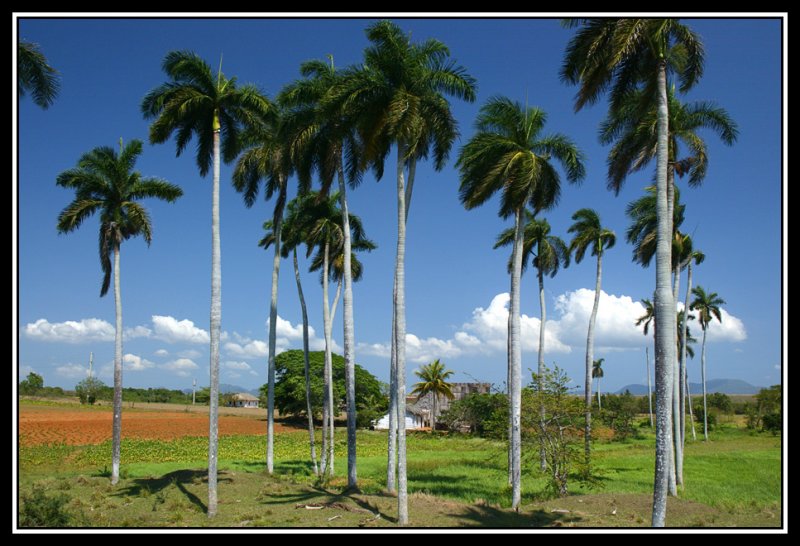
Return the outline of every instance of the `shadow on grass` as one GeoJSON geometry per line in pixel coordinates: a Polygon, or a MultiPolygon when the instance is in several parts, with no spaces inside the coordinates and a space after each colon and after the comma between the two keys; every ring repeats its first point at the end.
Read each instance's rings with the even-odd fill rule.
{"type": "Polygon", "coordinates": [[[510,510],[482,505],[468,507],[464,513],[454,516],[459,519],[482,526],[491,527],[533,528],[548,527],[559,527],[566,523],[581,521],[581,517],[571,516],[567,517],[565,514],[548,512],[542,509],[519,513],[510,510]]]}
{"type": "MultiPolygon", "coordinates": [[[[378,505],[358,497],[360,493],[358,490],[333,491],[317,486],[308,486],[308,490],[298,493],[280,494],[272,493],[264,495],[260,503],[267,505],[278,505],[306,503],[310,501],[349,511],[359,511],[368,512],[390,522],[397,523],[397,518],[389,515],[382,511],[378,505]],[[347,500],[356,505],[356,509],[348,507],[347,500]]],[[[389,498],[394,498],[393,496],[384,494],[371,495],[389,498]]]]}
{"type": "MultiPolygon", "coordinates": [[[[127,486],[114,495],[117,496],[141,496],[144,494],[156,494],[173,485],[193,504],[203,512],[207,512],[207,506],[193,493],[186,488],[186,484],[191,484],[195,483],[199,480],[207,484],[207,470],[179,470],[168,473],[160,477],[152,477],[135,479],[127,486]]],[[[227,482],[232,482],[231,478],[222,477],[223,471],[218,474],[218,483],[227,482]]]]}

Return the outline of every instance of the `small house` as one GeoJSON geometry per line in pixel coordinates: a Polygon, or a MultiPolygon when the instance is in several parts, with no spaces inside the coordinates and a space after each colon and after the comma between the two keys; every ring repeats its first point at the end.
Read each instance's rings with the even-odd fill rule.
{"type": "Polygon", "coordinates": [[[228,405],[231,407],[235,407],[250,408],[257,409],[259,406],[259,398],[248,393],[236,393],[231,396],[230,401],[228,405]]]}

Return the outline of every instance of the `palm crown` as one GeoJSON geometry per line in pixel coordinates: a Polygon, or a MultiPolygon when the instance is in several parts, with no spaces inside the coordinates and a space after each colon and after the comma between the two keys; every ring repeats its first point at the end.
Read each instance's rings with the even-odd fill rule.
{"type": "Polygon", "coordinates": [[[441,395],[445,396],[450,399],[454,398],[450,384],[446,381],[454,372],[451,370],[446,370],[444,364],[437,359],[426,365],[422,366],[420,370],[415,370],[414,373],[422,380],[414,385],[411,394],[417,394],[421,397],[430,392],[436,396],[441,395]]]}
{"type": "Polygon", "coordinates": [[[30,91],[34,103],[45,110],[53,103],[59,92],[60,88],[59,73],[49,63],[37,44],[21,40],[18,45],[17,71],[18,75],[18,96],[23,97],[30,91]]]}
{"type": "MultiPolygon", "coordinates": [[[[546,219],[537,219],[530,211],[525,210],[526,221],[524,227],[523,252],[522,266],[524,271],[530,258],[532,258],[532,262],[541,275],[555,276],[561,266],[568,267],[570,259],[568,247],[560,237],[550,234],[551,227],[546,219]]],[[[514,243],[514,228],[508,228],[499,235],[495,244],[494,249],[514,243]]],[[[509,270],[512,265],[509,261],[509,270]]]]}
{"type": "Polygon", "coordinates": [[[104,276],[100,295],[104,296],[109,289],[111,276],[111,255],[115,247],[131,237],[141,235],[149,246],[152,239],[152,225],[148,212],[137,200],[151,197],[173,202],[183,194],[180,188],[160,178],[144,177],[137,171],[133,171],[136,160],[142,152],[142,141],[133,140],[123,147],[120,140],[120,153],[109,147],[98,147],[83,155],[75,168],[65,171],[58,175],[56,182],[59,186],[75,190],[75,199],[59,214],[57,228],[60,233],[67,233],[80,227],[84,220],[99,211],[100,218],[99,255],[104,276]]]}
{"type": "Polygon", "coordinates": [[[573,224],[568,230],[568,233],[575,233],[574,237],[570,243],[569,248],[569,254],[574,253],[576,263],[580,263],[589,247],[592,249],[591,256],[597,256],[605,250],[614,247],[616,240],[616,236],[613,231],[602,227],[598,214],[593,209],[585,208],[579,210],[572,216],[573,224]]]}
{"type": "MultiPolygon", "coordinates": [[[[649,266],[656,252],[657,240],[657,199],[655,186],[645,187],[646,195],[628,204],[626,208],[626,215],[633,221],[626,233],[626,239],[633,247],[633,261],[645,267],[649,266]]],[[[680,190],[675,186],[673,216],[673,249],[675,249],[677,231],[684,219],[685,205],[680,203],[680,190]]],[[[672,252],[673,270],[676,265],[681,253],[672,252]]]]}
{"type": "Polygon", "coordinates": [[[725,304],[724,300],[717,295],[719,294],[712,292],[708,293],[699,285],[692,289],[692,293],[695,297],[689,308],[698,312],[698,321],[700,322],[701,328],[705,331],[710,323],[715,317],[721,323],[721,313],[720,306],[725,304]]]}

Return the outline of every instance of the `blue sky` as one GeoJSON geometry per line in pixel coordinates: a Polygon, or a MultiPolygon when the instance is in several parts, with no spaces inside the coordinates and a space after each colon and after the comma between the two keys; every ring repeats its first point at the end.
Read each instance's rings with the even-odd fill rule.
{"type": "MultiPolygon", "coordinates": [[[[73,194],[55,185],[56,176],[92,148],[137,138],[146,142],[136,170],[180,184],[185,194],[175,205],[145,200],[155,227],[150,248],[139,238],[122,246],[121,265],[126,386],[184,388],[208,384],[208,335],[210,287],[210,177],[200,178],[191,150],[176,159],[174,143],[152,146],[147,143],[148,125],[138,110],[143,95],[165,80],[160,63],[168,50],[193,50],[216,68],[222,54],[224,74],[258,85],[270,98],[299,75],[300,62],[333,54],[338,67],[360,62],[367,41],[363,30],[375,19],[21,19],[17,22],[20,38],[37,43],[62,76],[62,91],[52,108],[42,111],[27,98],[19,100],[17,181],[18,371],[21,377],[32,370],[43,375],[47,384],[71,388],[85,375],[90,350],[101,379],[112,384],[114,294],[99,299],[101,273],[97,251],[98,220],[92,219],[71,235],[57,235],[56,218],[73,194]]],[[[435,37],[449,46],[453,57],[479,82],[476,103],[451,102],[461,133],[445,169],[435,173],[429,163],[420,164],[409,218],[406,269],[408,370],[440,357],[460,381],[481,380],[502,386],[506,373],[505,330],[508,277],[506,271],[507,249],[492,250],[496,235],[510,224],[497,216],[498,200],[469,212],[458,201],[459,176],[453,167],[459,148],[471,137],[477,111],[490,95],[503,94],[547,111],[546,131],[568,134],[586,154],[587,177],[579,187],[564,183],[561,203],[546,215],[555,233],[566,239],[573,212],[591,206],[618,236],[618,245],[606,254],[594,357],[605,357],[603,391],[646,381],[644,347],[653,342],[632,325],[642,311],[638,300],[652,295],[655,271],[631,263],[631,247],[624,242],[626,204],[642,195],[652,171],[631,176],[618,196],[606,190],[605,161],[608,149],[597,142],[597,126],[605,114],[605,103],[573,113],[574,89],[559,82],[558,71],[571,30],[562,28],[556,19],[518,18],[510,19],[394,19],[415,41],[435,37]]],[[[702,36],[706,50],[705,76],[684,100],[712,100],[727,109],[739,126],[739,141],[730,149],[706,132],[711,167],[702,188],[688,189],[680,182],[687,215],[684,226],[707,258],[695,271],[693,281],[725,298],[723,324],[710,327],[707,350],[708,378],[738,378],[763,387],[781,379],[782,247],[782,41],[780,19],[705,19],[684,21],[702,36]]],[[[266,381],[266,346],[272,255],[255,246],[273,206],[262,198],[249,210],[230,184],[231,165],[222,166],[222,381],[253,389],[266,381]]],[[[390,162],[380,183],[368,174],[348,200],[379,249],[362,257],[365,278],[354,286],[357,362],[385,381],[388,377],[388,348],[396,226],[394,168],[390,162]]],[[[581,383],[585,338],[594,285],[595,264],[589,256],[545,281],[547,312],[546,364],[564,367],[576,386],[581,383]]],[[[279,348],[301,348],[300,311],[290,262],[283,262],[279,290],[279,348]]],[[[540,313],[535,275],[522,276],[523,370],[536,367],[540,313]]],[[[303,273],[315,349],[322,349],[321,289],[316,274],[303,273]]],[[[699,381],[699,342],[696,359],[689,363],[691,381],[699,381]]],[[[337,348],[342,343],[340,310],[333,329],[337,348]]]]}

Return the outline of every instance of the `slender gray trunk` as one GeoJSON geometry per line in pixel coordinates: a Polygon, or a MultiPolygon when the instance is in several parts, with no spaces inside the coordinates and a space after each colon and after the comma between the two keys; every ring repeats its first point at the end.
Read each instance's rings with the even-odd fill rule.
{"type": "MultiPolygon", "coordinates": [[[[515,211],[515,229],[514,252],[513,256],[509,313],[509,375],[510,423],[511,427],[510,444],[512,475],[512,509],[519,511],[521,500],[521,357],[521,326],[520,322],[521,280],[524,234],[523,209],[521,208],[515,211]]],[[[540,378],[543,371],[540,367],[540,378]]]]}
{"type": "MultiPolygon", "coordinates": [[[[115,348],[114,371],[113,413],[112,434],[112,467],[111,484],[116,485],[119,480],[119,475],[121,444],[122,384],[122,310],[120,280],[120,249],[119,240],[114,241],[114,284],[115,306],[115,348]]],[[[116,239],[116,229],[114,235],[116,239]]]]}
{"type": "Polygon", "coordinates": [[[219,202],[220,154],[220,141],[219,128],[213,131],[213,172],[212,195],[212,261],[210,327],[210,379],[209,424],[208,474],[208,518],[214,517],[217,512],[218,415],[219,389],[219,350],[221,323],[221,258],[219,202]]]}
{"type": "Polygon", "coordinates": [[[601,394],[599,385],[600,381],[600,377],[598,375],[597,380],[597,388],[596,386],[597,392],[598,410],[602,410],[601,403],[601,394]]]}
{"type": "Polygon", "coordinates": [[[396,490],[397,440],[397,421],[398,417],[397,410],[396,376],[397,372],[396,351],[396,327],[395,318],[393,313],[392,321],[391,344],[390,371],[390,386],[389,390],[390,394],[389,421],[387,458],[387,490],[390,494],[394,494],[396,490]]]}
{"type": "Polygon", "coordinates": [[[355,353],[352,282],[351,249],[351,234],[348,207],[346,197],[346,185],[341,165],[338,167],[338,177],[343,224],[344,278],[343,311],[343,334],[347,407],[348,475],[348,487],[357,488],[356,431],[355,369],[355,353]]]}
{"type": "Polygon", "coordinates": [[[690,256],[687,266],[687,283],[686,294],[684,304],[684,319],[681,337],[683,341],[681,353],[681,369],[680,371],[684,387],[682,392],[681,415],[682,445],[685,445],[685,425],[686,405],[688,404],[693,440],[696,440],[696,435],[693,416],[693,412],[691,404],[691,399],[689,391],[687,353],[687,341],[688,317],[692,284],[692,259],[690,256]]]}
{"type": "Polygon", "coordinates": [[[317,462],[314,432],[313,412],[311,401],[310,373],[309,350],[308,323],[308,317],[306,305],[302,288],[296,250],[297,249],[293,249],[293,264],[299,299],[301,306],[301,311],[303,323],[303,341],[304,363],[305,388],[310,449],[310,454],[315,475],[319,475],[319,468],[317,462]]]}
{"type": "Polygon", "coordinates": [[[703,424],[704,440],[708,442],[708,431],[707,408],[707,399],[706,376],[706,366],[705,349],[706,343],[707,325],[703,330],[703,339],[701,353],[701,365],[702,383],[703,405],[703,424]]]}
{"type": "Polygon", "coordinates": [[[587,333],[587,343],[585,365],[585,428],[584,435],[585,443],[584,447],[586,464],[590,464],[591,450],[591,375],[593,364],[594,331],[600,296],[602,272],[602,243],[600,243],[597,260],[596,282],[594,300],[587,333]]]}
{"type": "Polygon", "coordinates": [[[329,250],[330,246],[327,240],[324,247],[323,256],[322,287],[323,295],[323,329],[325,345],[324,356],[324,378],[325,390],[323,403],[327,410],[326,412],[328,420],[328,432],[329,436],[327,446],[329,451],[327,464],[330,477],[334,475],[333,465],[334,461],[333,450],[334,452],[334,444],[333,425],[335,417],[335,410],[333,406],[332,383],[332,321],[330,304],[329,299],[329,250]]]}
{"type": "MultiPolygon", "coordinates": [[[[682,389],[679,356],[677,354],[674,363],[673,400],[673,440],[675,464],[675,475],[676,485],[683,485],[683,462],[681,420],[681,393],[682,389]]],[[[679,293],[680,277],[680,264],[675,268],[674,275],[673,297],[676,301],[679,293]]],[[[677,352],[678,340],[677,324],[676,323],[675,336],[676,353],[677,352]]],[[[684,312],[684,325],[686,322],[686,312],[684,312]]]]}
{"type": "Polygon", "coordinates": [[[406,381],[405,352],[406,319],[405,314],[405,273],[406,199],[404,174],[406,147],[402,141],[397,142],[397,207],[398,231],[395,274],[394,301],[396,357],[396,375],[398,426],[397,452],[398,464],[397,480],[398,484],[398,524],[403,525],[408,525],[407,470],[405,422],[405,385],[406,381]]]}
{"type": "MultiPolygon", "coordinates": [[[[541,379],[544,373],[544,357],[546,318],[546,308],[543,275],[542,271],[538,270],[539,299],[540,303],[541,316],[539,338],[538,363],[538,373],[541,379]]],[[[540,444],[540,468],[543,473],[546,470],[547,466],[545,447],[543,441],[540,444]]],[[[540,421],[542,430],[545,430],[545,410],[543,398],[540,407],[540,421]]],[[[542,389],[542,383],[540,380],[539,387],[540,393],[542,389]]]]}
{"type": "Polygon", "coordinates": [[[646,355],[647,375],[648,397],[649,414],[650,420],[650,424],[651,430],[654,426],[653,417],[652,401],[651,380],[650,368],[649,353],[649,349],[650,348],[646,347],[646,355]]]}
{"type": "Polygon", "coordinates": [[[272,278],[268,348],[268,382],[267,421],[268,425],[267,436],[267,470],[269,474],[273,474],[274,462],[274,404],[276,341],[277,325],[278,289],[282,232],[283,208],[285,201],[285,181],[282,177],[278,182],[281,186],[274,217],[274,225],[273,229],[275,238],[272,278]]]}
{"type": "Polygon", "coordinates": [[[670,285],[671,261],[671,242],[670,221],[668,214],[667,181],[668,159],[668,111],[666,85],[666,63],[662,58],[658,65],[658,108],[657,129],[658,133],[657,154],[657,231],[655,313],[656,326],[655,330],[656,406],[656,448],[652,521],[653,527],[661,527],[665,526],[666,510],[666,499],[668,495],[672,448],[671,427],[672,392],[675,345],[674,340],[675,318],[675,308],[670,285]]]}

